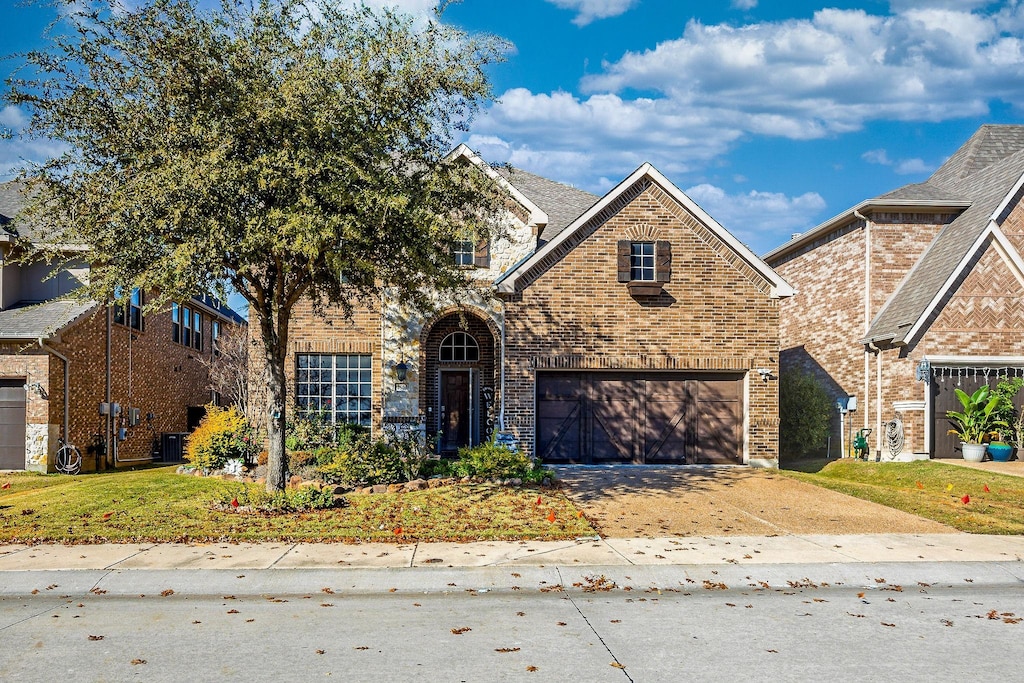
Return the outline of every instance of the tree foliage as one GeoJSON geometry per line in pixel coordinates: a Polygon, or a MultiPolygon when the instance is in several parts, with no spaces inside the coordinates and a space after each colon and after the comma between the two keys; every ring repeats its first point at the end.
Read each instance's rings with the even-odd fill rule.
{"type": "Polygon", "coordinates": [[[284,486],[283,429],[286,401],[284,369],[292,310],[301,299],[311,300],[318,312],[331,303],[346,311],[386,287],[402,300],[427,306],[428,292],[462,287],[466,279],[448,256],[449,244],[461,234],[493,232],[493,217],[505,200],[477,167],[447,160],[455,131],[462,130],[492,93],[483,68],[500,57],[505,45],[491,37],[472,37],[437,20],[422,22],[392,11],[376,11],[329,0],[224,0],[214,9],[204,9],[197,0],[145,0],[140,3],[79,0],[67,3],[63,28],[51,31],[49,48],[25,54],[25,66],[9,83],[6,99],[31,111],[28,135],[62,142],[67,151],[25,172],[38,191],[27,219],[54,227],[49,243],[83,243],[94,266],[85,294],[104,301],[133,286],[156,292],[152,307],[231,284],[248,302],[268,380],[269,488],[284,486]]]}
{"type": "Polygon", "coordinates": [[[815,449],[823,446],[829,434],[833,408],[832,401],[823,385],[811,374],[802,370],[796,369],[781,373],[779,393],[780,425],[779,431],[780,453],[783,457],[800,457],[815,449]]]}

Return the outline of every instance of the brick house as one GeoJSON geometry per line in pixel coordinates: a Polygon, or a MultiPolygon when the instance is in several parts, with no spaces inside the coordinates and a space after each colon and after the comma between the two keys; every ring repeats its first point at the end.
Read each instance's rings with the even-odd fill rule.
{"type": "Polygon", "coordinates": [[[14,226],[13,219],[23,203],[20,183],[0,184],[0,468],[53,471],[54,457],[61,436],[80,448],[83,471],[133,465],[180,454],[183,434],[193,428],[211,399],[206,368],[199,360],[215,353],[216,339],[230,325],[246,324],[237,314],[209,297],[187,301],[159,314],[144,311],[143,294],[135,290],[128,305],[113,307],[65,298],[88,276],[88,264],[72,261],[51,278],[52,266],[42,263],[23,266],[11,260],[34,237],[30,228],[14,226]],[[118,415],[101,415],[101,404],[121,406],[118,415]]]}
{"type": "Polygon", "coordinates": [[[958,386],[969,392],[986,382],[994,386],[996,375],[1024,375],[1024,262],[1020,256],[1024,243],[1024,125],[984,125],[923,183],[908,185],[863,202],[768,253],[764,259],[794,286],[797,294],[780,304],[781,358],[783,372],[799,367],[818,375],[838,402],[857,396],[856,411],[833,417],[832,456],[848,451],[851,431],[870,428],[869,447],[884,459],[954,457],[960,446],[947,432],[946,410],[959,406],[952,390],[958,386]]]}
{"type": "Polygon", "coordinates": [[[504,235],[492,242],[468,240],[453,246],[452,257],[465,268],[471,284],[458,299],[437,299],[436,311],[427,317],[401,306],[382,291],[379,305],[357,309],[349,321],[332,314],[316,318],[307,303],[292,320],[287,386],[298,410],[325,411],[336,421],[420,429],[437,436],[442,454],[486,440],[496,429],[510,433],[521,449],[551,462],[596,463],[777,463],[778,303],[792,292],[787,283],[647,163],[601,198],[520,170],[492,169],[463,145],[454,153],[486,170],[515,200],[505,218],[504,235]]]}

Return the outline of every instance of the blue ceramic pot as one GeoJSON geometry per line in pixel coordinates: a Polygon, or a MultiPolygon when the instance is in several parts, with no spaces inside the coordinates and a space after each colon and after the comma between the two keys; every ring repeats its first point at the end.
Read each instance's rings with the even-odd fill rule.
{"type": "Polygon", "coordinates": [[[1013,448],[1010,444],[1000,443],[989,443],[987,451],[994,462],[1006,462],[1010,459],[1013,449],[1013,448]]]}

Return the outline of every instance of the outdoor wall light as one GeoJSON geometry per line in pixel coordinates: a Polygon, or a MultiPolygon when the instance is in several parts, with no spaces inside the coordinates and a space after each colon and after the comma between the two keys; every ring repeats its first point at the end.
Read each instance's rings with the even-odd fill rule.
{"type": "Polygon", "coordinates": [[[930,364],[927,359],[922,359],[916,369],[916,377],[917,381],[927,383],[930,381],[931,371],[930,364]]]}
{"type": "Polygon", "coordinates": [[[774,377],[772,370],[768,368],[759,368],[755,370],[761,376],[762,380],[767,381],[774,377]]]}
{"type": "Polygon", "coordinates": [[[40,382],[34,382],[32,383],[26,383],[23,387],[26,392],[34,392],[39,397],[43,399],[48,399],[47,393],[42,386],[40,382]]]}
{"type": "Polygon", "coordinates": [[[407,378],[408,372],[408,365],[403,361],[394,366],[395,375],[398,382],[405,382],[407,378]]]}

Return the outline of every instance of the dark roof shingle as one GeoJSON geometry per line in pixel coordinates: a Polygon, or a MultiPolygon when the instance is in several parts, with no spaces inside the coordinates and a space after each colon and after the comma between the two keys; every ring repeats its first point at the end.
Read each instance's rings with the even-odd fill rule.
{"type": "Polygon", "coordinates": [[[494,169],[548,215],[549,221],[539,237],[542,242],[548,242],[598,201],[599,197],[583,190],[518,169],[501,167],[494,169]]]}
{"type": "Polygon", "coordinates": [[[19,305],[0,311],[0,339],[17,340],[34,340],[51,337],[98,305],[94,302],[65,299],[56,299],[37,304],[27,304],[19,305]]]}

